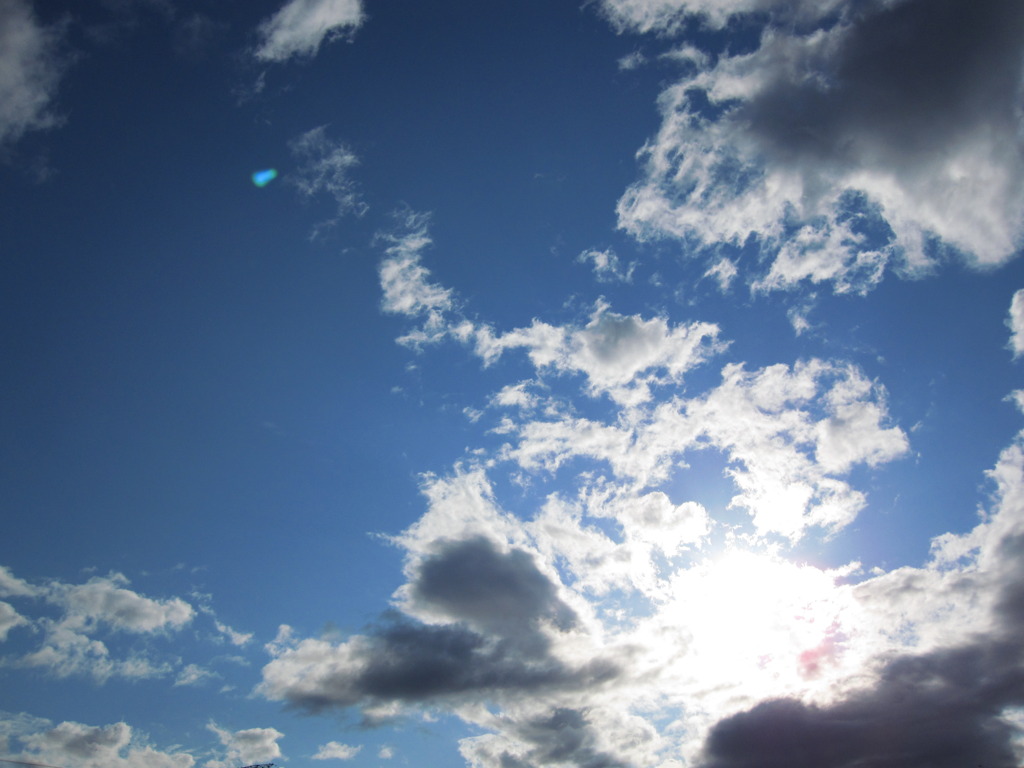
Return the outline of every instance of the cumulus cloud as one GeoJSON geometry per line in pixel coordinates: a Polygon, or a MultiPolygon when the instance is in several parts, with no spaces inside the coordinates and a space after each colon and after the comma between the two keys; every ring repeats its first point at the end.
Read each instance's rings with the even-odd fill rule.
{"type": "Polygon", "coordinates": [[[619,670],[609,662],[594,662],[576,666],[566,664],[542,650],[528,653],[456,624],[430,625],[395,620],[366,635],[357,635],[339,644],[313,638],[276,644],[272,649],[274,659],[264,667],[260,692],[272,700],[280,700],[314,713],[334,708],[359,707],[369,723],[400,713],[402,707],[420,704],[445,704],[450,707],[465,703],[492,701],[510,694],[536,694],[560,690],[594,688],[614,677],[619,670]]]}
{"type": "MultiPolygon", "coordinates": [[[[720,711],[723,705],[705,690],[709,684],[732,702],[760,674],[759,690],[780,690],[780,672],[794,665],[801,652],[820,646],[822,634],[839,613],[825,609],[837,575],[755,558],[755,565],[682,569],[691,577],[651,604],[653,614],[628,625],[620,635],[596,620],[588,603],[565,582],[554,565],[570,555],[565,541],[549,535],[551,526],[524,524],[496,507],[485,477],[478,471],[428,481],[423,488],[429,501],[426,514],[395,542],[405,547],[407,583],[396,595],[397,612],[364,633],[346,637],[298,638],[286,627],[268,648],[273,658],[263,669],[262,694],[314,713],[355,707],[369,724],[425,707],[447,709],[487,732],[464,740],[460,748],[469,765],[491,768],[525,765],[660,765],[679,749],[674,739],[663,735],[644,714],[690,700],[720,711]],[[741,626],[773,638],[772,643],[755,648],[738,644],[741,626]],[[721,606],[740,599],[734,620],[724,623],[721,606]],[[756,611],[756,631],[744,624],[747,608],[756,611]],[[765,648],[786,656],[766,662],[765,648]],[[820,617],[825,626],[798,617],[820,617]]],[[[656,541],[658,530],[682,540],[700,539],[706,519],[694,505],[671,505],[662,495],[652,494],[622,516],[630,533],[619,543],[656,541]]]]}
{"type": "Polygon", "coordinates": [[[103,726],[90,726],[75,722],[62,722],[55,726],[49,721],[24,715],[11,716],[0,713],[0,732],[7,736],[9,758],[31,764],[72,765],[87,768],[191,768],[195,763],[194,758],[186,752],[174,749],[163,751],[151,746],[145,736],[136,732],[124,722],[103,726]]]}
{"type": "Polygon", "coordinates": [[[258,30],[260,43],[255,52],[256,59],[269,62],[283,62],[293,57],[306,58],[314,56],[325,41],[329,43],[337,39],[349,39],[363,22],[364,18],[361,0],[290,0],[272,16],[261,23],[258,30]]]}
{"type": "Polygon", "coordinates": [[[144,656],[135,655],[124,658],[113,658],[106,643],[76,629],[74,623],[58,622],[48,619],[42,619],[38,624],[46,632],[41,647],[21,658],[19,664],[27,667],[44,668],[57,677],[82,676],[90,677],[98,683],[103,683],[113,677],[136,679],[159,677],[169,674],[172,669],[168,663],[154,661],[144,656]]]}
{"type": "Polygon", "coordinates": [[[463,622],[483,632],[501,635],[512,640],[524,633],[535,635],[533,622],[549,622],[563,631],[572,628],[577,621],[573,611],[559,599],[554,585],[537,567],[532,557],[521,549],[500,552],[492,541],[482,536],[444,544],[437,552],[421,559],[412,567],[413,577],[408,589],[402,593],[408,613],[433,621],[463,622]]]}
{"type": "Polygon", "coordinates": [[[29,3],[24,0],[0,0],[0,147],[16,141],[28,131],[44,129],[59,121],[51,107],[62,72],[62,65],[58,50],[61,36],[60,30],[56,27],[46,28],[39,23],[29,3]]]}
{"type": "Polygon", "coordinates": [[[233,768],[239,764],[266,763],[283,756],[277,741],[285,737],[283,733],[273,728],[254,728],[231,731],[223,728],[211,722],[206,727],[219,738],[225,752],[224,758],[211,760],[205,762],[205,768],[233,768]]]}
{"type": "Polygon", "coordinates": [[[312,759],[319,760],[335,759],[342,760],[348,760],[354,758],[361,750],[363,746],[351,746],[335,741],[331,741],[326,744],[322,745],[312,759]]]}
{"type": "Polygon", "coordinates": [[[1018,53],[1024,40],[1024,10],[1012,0],[967,5],[954,0],[816,4],[760,2],[703,3],[610,1],[604,4],[611,16],[639,30],[668,30],[688,13],[705,13],[711,20],[746,11],[766,11],[770,20],[754,52],[722,56],[666,90],[661,97],[662,127],[644,149],[645,175],[622,196],[618,208],[621,226],[641,238],[677,236],[705,245],[740,244],[753,235],[772,256],[767,272],[751,277],[754,287],[764,290],[785,289],[802,282],[830,283],[837,292],[864,292],[876,284],[889,264],[910,272],[932,266],[934,242],[953,248],[977,266],[999,265],[1016,255],[1024,230],[1024,170],[1018,97],[1023,82],[1018,53]],[[821,22],[802,31],[785,20],[817,7],[821,22]]]}
{"type": "Polygon", "coordinates": [[[504,431],[519,438],[508,446],[504,455],[526,469],[555,471],[572,457],[586,457],[607,463],[616,476],[642,488],[667,479],[675,461],[690,451],[715,449],[726,452],[732,464],[727,471],[739,491],[730,504],[748,510],[758,531],[799,539],[811,525],[836,530],[850,523],[864,504],[864,496],[840,479],[859,463],[874,466],[904,455],[909,443],[899,426],[889,425],[883,390],[853,367],[812,360],[791,366],[775,365],[747,372],[741,364],[729,364],[722,369],[722,383],[700,397],[675,399],[660,404],[640,418],[623,418],[607,423],[575,417],[532,420],[507,424],[504,431]]]}
{"type": "Polygon", "coordinates": [[[555,646],[579,627],[577,615],[559,596],[559,587],[550,572],[542,571],[531,552],[496,542],[497,528],[489,536],[469,534],[466,530],[451,538],[434,536],[447,517],[446,502],[440,499],[434,520],[424,519],[402,539],[409,552],[407,564],[408,583],[395,595],[403,613],[388,615],[367,634],[355,635],[337,644],[329,639],[295,639],[286,627],[269,649],[274,658],[263,670],[262,694],[315,712],[334,707],[360,707],[368,721],[395,714],[394,704],[401,707],[444,702],[451,707],[501,698],[593,687],[618,675],[617,666],[607,659],[593,658],[579,664],[560,657],[555,646]]]}
{"type": "MultiPolygon", "coordinates": [[[[502,333],[489,326],[465,318],[452,290],[432,280],[431,272],[422,262],[422,252],[433,243],[428,232],[429,215],[406,211],[399,214],[399,224],[395,231],[378,235],[378,240],[385,244],[385,257],[379,266],[383,311],[417,320],[421,324],[397,340],[414,348],[452,338],[469,346],[489,366],[511,350],[524,349],[538,372],[585,375],[591,396],[607,395],[620,404],[639,404],[650,399],[652,385],[681,385],[685,373],[725,347],[718,340],[718,327],[712,323],[696,322],[672,325],[663,317],[624,316],[612,311],[606,300],[597,301],[586,325],[567,324],[559,327],[537,319],[529,326],[502,333]]],[[[529,398],[524,381],[517,392],[508,388],[496,396],[497,405],[525,404],[529,398]]]]}
{"type": "Polygon", "coordinates": [[[602,734],[600,725],[592,721],[594,713],[560,706],[552,711],[516,719],[499,736],[491,735],[464,740],[460,750],[470,766],[482,768],[493,766],[512,768],[527,768],[531,766],[562,765],[577,765],[592,768],[625,768],[629,764],[605,748],[606,734],[602,734]]]}
{"type": "Polygon", "coordinates": [[[94,577],[84,584],[76,585],[56,584],[52,586],[50,600],[63,606],[67,611],[65,625],[90,632],[98,623],[104,623],[117,630],[139,633],[145,633],[179,629],[192,620],[195,614],[193,607],[179,598],[160,600],[145,597],[127,588],[128,581],[122,574],[113,574],[107,577],[94,577]]]}
{"type": "Polygon", "coordinates": [[[61,609],[61,615],[56,618],[45,616],[33,619],[20,615],[9,605],[10,612],[0,608],[0,617],[6,616],[6,630],[21,625],[30,625],[40,632],[42,639],[39,646],[13,662],[21,666],[45,669],[57,677],[86,676],[101,684],[113,677],[135,679],[165,676],[172,671],[172,663],[155,659],[136,651],[124,657],[112,652],[109,643],[115,641],[118,635],[164,635],[181,630],[195,618],[195,608],[180,598],[156,599],[144,596],[129,588],[129,580],[121,574],[114,573],[104,577],[94,577],[81,584],[52,581],[35,586],[14,576],[8,569],[0,567],[0,594],[19,600],[42,600],[61,609]]]}
{"type": "Polygon", "coordinates": [[[639,404],[650,399],[652,385],[681,383],[686,373],[723,348],[717,339],[719,329],[714,324],[699,322],[672,326],[663,318],[645,319],[638,315],[624,316],[611,311],[608,303],[601,301],[596,305],[588,323],[582,327],[554,326],[536,319],[531,326],[496,335],[486,326],[476,331],[476,350],[486,363],[492,363],[507,350],[520,348],[525,349],[532,363],[539,371],[550,370],[561,373],[581,373],[586,377],[590,395],[606,394],[621,404],[639,404]]]}

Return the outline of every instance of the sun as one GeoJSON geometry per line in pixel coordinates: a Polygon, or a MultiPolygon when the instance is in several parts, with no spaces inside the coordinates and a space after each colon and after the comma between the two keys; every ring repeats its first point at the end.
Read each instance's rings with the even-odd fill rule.
{"type": "Polygon", "coordinates": [[[672,580],[672,596],[664,614],[673,618],[686,636],[686,652],[679,669],[695,683],[705,680],[710,687],[742,686],[745,696],[763,696],[810,689],[837,662],[842,643],[842,629],[850,601],[848,590],[835,582],[845,572],[825,570],[812,565],[795,563],[777,555],[735,548],[676,573],[672,580]]]}

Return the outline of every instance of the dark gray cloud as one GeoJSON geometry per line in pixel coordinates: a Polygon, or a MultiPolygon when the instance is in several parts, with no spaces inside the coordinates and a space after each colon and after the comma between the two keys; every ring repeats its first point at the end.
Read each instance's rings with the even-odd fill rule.
{"type": "Polygon", "coordinates": [[[515,730],[515,736],[534,747],[528,752],[526,765],[571,765],[580,768],[621,768],[627,764],[596,747],[594,728],[582,711],[560,707],[548,715],[532,719],[519,725],[515,730]]]}
{"type": "Polygon", "coordinates": [[[325,652],[303,644],[284,652],[265,669],[265,689],[275,698],[281,698],[302,709],[318,711],[333,707],[369,707],[397,702],[406,704],[469,699],[490,699],[511,693],[582,689],[603,683],[619,675],[618,666],[609,660],[595,660],[572,666],[552,655],[550,631],[573,629],[578,620],[572,609],[559,598],[554,584],[540,571],[530,553],[516,549],[503,553],[487,538],[477,537],[440,543],[434,555],[426,557],[413,568],[408,594],[410,608],[438,616],[445,624],[417,623],[398,613],[390,614],[366,635],[325,652]]]}
{"type": "Polygon", "coordinates": [[[326,654],[321,647],[313,651],[303,644],[286,652],[264,669],[264,693],[312,713],[334,708],[361,707],[368,710],[380,704],[451,703],[461,700],[487,700],[518,692],[539,694],[550,691],[586,689],[613,680],[621,670],[610,660],[592,661],[573,667],[546,653],[525,654],[522,648],[507,641],[487,637],[462,625],[429,626],[392,616],[353,646],[334,646],[326,654]]]}
{"type": "Polygon", "coordinates": [[[1008,635],[1013,636],[1024,637],[1024,533],[1006,537],[1000,541],[997,550],[997,556],[1000,562],[1004,564],[1004,583],[998,594],[994,609],[999,617],[1008,635]]]}
{"type": "Polygon", "coordinates": [[[811,156],[817,161],[894,163],[901,167],[928,159],[935,153],[984,129],[997,131],[1011,147],[1015,142],[1024,47],[1024,5],[1014,0],[985,0],[976,3],[959,0],[911,0],[895,3],[876,2],[856,5],[840,35],[827,42],[790,38],[785,53],[793,59],[772,73],[774,81],[736,111],[735,119],[746,124],[782,161],[811,156]]]}
{"type": "Polygon", "coordinates": [[[453,620],[467,622],[480,630],[510,638],[527,634],[536,635],[539,623],[545,620],[564,632],[577,624],[577,618],[572,609],[559,598],[554,584],[538,568],[532,556],[523,550],[513,549],[506,553],[499,551],[491,541],[483,537],[475,537],[467,540],[447,542],[437,553],[423,560],[416,570],[409,594],[414,604],[440,611],[453,620]]]}
{"type": "Polygon", "coordinates": [[[829,707],[817,707],[789,699],[771,700],[715,725],[707,741],[702,768],[840,768],[909,768],[922,765],[931,768],[961,768],[982,765],[986,768],[1014,768],[1019,765],[1011,742],[1016,730],[1000,716],[1005,707],[1024,703],[1024,671],[1019,643],[979,643],[925,655],[899,657],[886,666],[876,686],[829,707]]]}

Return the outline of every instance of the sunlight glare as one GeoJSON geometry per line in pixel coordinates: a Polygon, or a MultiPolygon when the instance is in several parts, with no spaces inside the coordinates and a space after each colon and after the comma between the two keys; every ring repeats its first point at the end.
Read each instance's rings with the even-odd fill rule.
{"type": "Polygon", "coordinates": [[[757,688],[774,691],[805,689],[834,658],[840,639],[840,620],[847,597],[846,590],[834,583],[841,572],[823,570],[810,565],[802,565],[768,554],[732,548],[721,555],[674,575],[671,611],[686,628],[690,638],[687,673],[706,681],[728,680],[754,695],[757,688]]]}

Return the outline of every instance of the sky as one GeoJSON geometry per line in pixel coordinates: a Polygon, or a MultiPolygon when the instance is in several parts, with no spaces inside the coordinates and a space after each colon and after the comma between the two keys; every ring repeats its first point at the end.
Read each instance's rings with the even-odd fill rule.
{"type": "Polygon", "coordinates": [[[396,767],[541,768],[1013,768],[1024,763],[1024,204],[1024,5],[1015,0],[247,0],[0,0],[0,759],[68,768],[396,767]]]}

